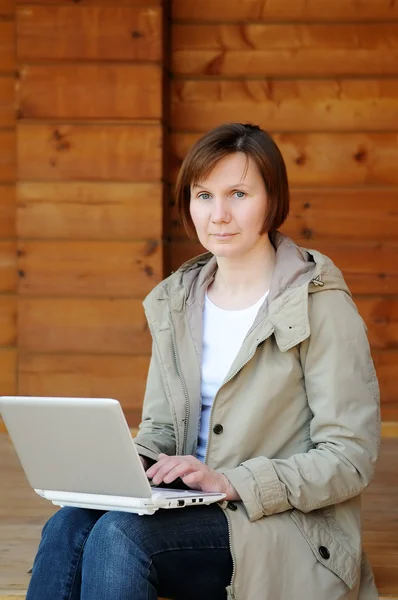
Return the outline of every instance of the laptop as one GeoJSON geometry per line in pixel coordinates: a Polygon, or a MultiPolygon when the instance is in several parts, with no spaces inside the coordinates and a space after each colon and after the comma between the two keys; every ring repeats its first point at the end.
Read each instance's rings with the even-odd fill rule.
{"type": "Polygon", "coordinates": [[[150,515],[158,510],[205,505],[223,500],[226,494],[151,486],[146,475],[121,407],[117,400],[106,398],[28,397],[5,396],[0,398],[0,411],[28,481],[37,494],[58,506],[70,506],[102,510],[115,510],[150,515]]]}

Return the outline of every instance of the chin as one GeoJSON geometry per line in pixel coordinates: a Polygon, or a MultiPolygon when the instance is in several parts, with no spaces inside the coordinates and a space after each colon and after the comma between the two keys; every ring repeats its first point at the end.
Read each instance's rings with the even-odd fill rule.
{"type": "Polygon", "coordinates": [[[245,253],[242,248],[233,247],[230,245],[213,244],[209,246],[208,251],[212,253],[215,257],[224,258],[236,258],[241,256],[245,253]]]}

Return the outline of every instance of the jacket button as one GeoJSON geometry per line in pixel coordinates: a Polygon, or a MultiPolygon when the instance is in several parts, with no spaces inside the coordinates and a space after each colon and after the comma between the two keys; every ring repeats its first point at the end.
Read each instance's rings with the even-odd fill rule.
{"type": "Polygon", "coordinates": [[[233,511],[236,511],[238,507],[236,506],[238,505],[231,501],[229,501],[227,505],[227,509],[228,508],[233,511]]]}
{"type": "Polygon", "coordinates": [[[319,553],[322,558],[326,560],[330,558],[330,553],[328,549],[324,546],[320,546],[319,549],[319,553]]]}
{"type": "Polygon", "coordinates": [[[216,424],[213,429],[213,432],[217,435],[221,434],[223,431],[223,426],[220,424],[216,424]]]}

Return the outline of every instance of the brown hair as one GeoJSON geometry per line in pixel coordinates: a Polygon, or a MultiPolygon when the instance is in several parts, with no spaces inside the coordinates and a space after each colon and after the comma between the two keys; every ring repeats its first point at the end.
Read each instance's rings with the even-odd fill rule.
{"type": "Polygon", "coordinates": [[[228,123],[217,127],[204,135],[190,148],[184,159],[178,175],[175,192],[179,216],[189,237],[195,237],[196,233],[190,213],[190,186],[198,183],[209,174],[217,162],[229,154],[241,152],[254,161],[259,169],[264,181],[269,201],[269,208],[260,233],[268,233],[272,234],[281,226],[288,216],[289,208],[289,191],[286,167],[281,153],[275,142],[269,134],[256,125],[236,123],[228,123]]]}

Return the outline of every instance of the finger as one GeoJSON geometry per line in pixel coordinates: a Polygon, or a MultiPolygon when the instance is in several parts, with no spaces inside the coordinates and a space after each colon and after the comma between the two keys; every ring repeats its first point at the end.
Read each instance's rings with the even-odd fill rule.
{"type": "Polygon", "coordinates": [[[180,457],[176,457],[176,456],[171,457],[166,455],[163,455],[161,459],[160,459],[150,467],[147,472],[148,477],[151,478],[166,464],[170,461],[174,461],[176,463],[180,457]]]}
{"type": "Polygon", "coordinates": [[[153,478],[152,480],[156,485],[162,482],[169,483],[179,477],[183,474],[188,472],[192,470],[190,463],[183,457],[179,457],[179,462],[174,462],[169,461],[162,466],[153,478]],[[170,475],[171,471],[173,473],[170,475]]]}
{"type": "Polygon", "coordinates": [[[171,469],[168,473],[164,475],[163,480],[165,484],[170,483],[178,478],[183,478],[187,474],[193,471],[195,468],[193,465],[186,461],[185,461],[171,469]]]}

